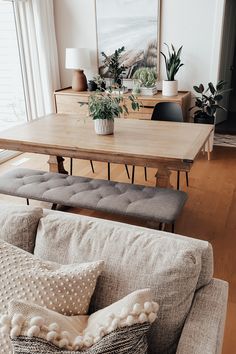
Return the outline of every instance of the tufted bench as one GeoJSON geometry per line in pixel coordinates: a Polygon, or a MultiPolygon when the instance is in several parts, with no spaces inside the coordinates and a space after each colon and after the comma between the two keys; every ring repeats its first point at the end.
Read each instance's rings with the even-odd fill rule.
{"type": "Polygon", "coordinates": [[[161,227],[166,223],[171,224],[174,232],[174,224],[184,205],[187,198],[187,194],[183,192],[170,189],[143,186],[89,178],[35,170],[29,169],[19,168],[6,173],[0,176],[0,193],[9,195],[16,196],[69,206],[89,209],[127,216],[135,217],[149,222],[160,223],[161,227]]]}

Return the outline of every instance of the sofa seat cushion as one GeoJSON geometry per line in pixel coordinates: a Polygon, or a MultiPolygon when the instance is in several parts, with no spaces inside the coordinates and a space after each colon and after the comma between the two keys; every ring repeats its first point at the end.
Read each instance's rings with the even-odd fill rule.
{"type": "Polygon", "coordinates": [[[3,204],[5,205],[0,205],[0,226],[1,224],[0,233],[0,239],[19,247],[28,252],[33,253],[34,246],[37,228],[39,220],[42,216],[43,212],[42,208],[37,207],[25,206],[20,206],[10,205],[3,204]]]}
{"type": "Polygon", "coordinates": [[[213,266],[212,249],[208,242],[196,240],[158,231],[112,222],[58,212],[49,212],[40,221],[37,233],[35,253],[38,257],[49,260],[66,263],[81,262],[101,259],[105,260],[105,268],[99,280],[91,302],[90,312],[96,311],[107,306],[135,290],[142,288],[151,288],[154,293],[154,299],[160,306],[158,317],[149,335],[150,353],[174,353],[187,315],[191,306],[195,290],[209,282],[212,278],[213,266]]]}

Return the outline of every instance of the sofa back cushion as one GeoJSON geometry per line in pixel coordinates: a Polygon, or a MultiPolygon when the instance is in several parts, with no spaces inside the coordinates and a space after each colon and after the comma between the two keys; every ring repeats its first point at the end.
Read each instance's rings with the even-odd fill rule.
{"type": "Polygon", "coordinates": [[[208,242],[193,239],[153,230],[102,220],[56,212],[51,212],[40,220],[36,238],[35,253],[40,258],[62,263],[68,263],[90,261],[103,259],[105,263],[104,270],[98,282],[90,307],[90,313],[103,308],[116,301],[133,291],[142,288],[151,288],[154,293],[154,300],[160,304],[160,308],[157,319],[148,338],[149,342],[150,353],[175,353],[183,325],[192,303],[195,290],[211,281],[213,269],[212,249],[208,242]]]}
{"type": "Polygon", "coordinates": [[[34,246],[36,234],[38,223],[43,214],[42,208],[36,207],[26,206],[12,205],[0,204],[0,239],[12,244],[28,252],[33,253],[34,246]]]}

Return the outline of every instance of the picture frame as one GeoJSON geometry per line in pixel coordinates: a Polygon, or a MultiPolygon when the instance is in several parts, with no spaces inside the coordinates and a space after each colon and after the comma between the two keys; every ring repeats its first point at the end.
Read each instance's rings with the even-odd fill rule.
{"type": "MultiPolygon", "coordinates": [[[[115,50],[124,46],[125,50],[121,57],[121,63],[127,68],[122,75],[125,82],[130,82],[134,73],[139,67],[150,67],[155,68],[158,77],[160,70],[160,34],[161,12],[161,0],[95,0],[95,6],[96,25],[97,47],[97,59],[98,71],[101,76],[106,78],[110,77],[109,73],[103,63],[104,59],[101,53],[103,52],[108,56],[113,54],[115,50]]],[[[131,83],[126,86],[132,87],[131,83]]]]}

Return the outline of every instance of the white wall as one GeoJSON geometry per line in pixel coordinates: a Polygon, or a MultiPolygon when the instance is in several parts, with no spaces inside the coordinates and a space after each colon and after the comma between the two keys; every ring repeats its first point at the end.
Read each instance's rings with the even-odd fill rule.
{"type": "MultiPolygon", "coordinates": [[[[161,21],[161,38],[162,48],[164,42],[172,43],[177,47],[183,44],[183,54],[182,59],[185,65],[181,69],[177,77],[180,90],[191,90],[194,84],[206,83],[217,80],[218,76],[221,35],[224,0],[162,0],[161,21]]],[[[60,65],[62,87],[71,85],[71,77],[72,73],[64,68],[65,47],[86,47],[91,49],[93,58],[93,66],[87,74],[89,79],[97,70],[96,53],[97,52],[96,43],[95,0],[54,0],[55,10],[55,17],[60,65]]],[[[161,57],[160,79],[165,78],[165,68],[161,57]]]]}

